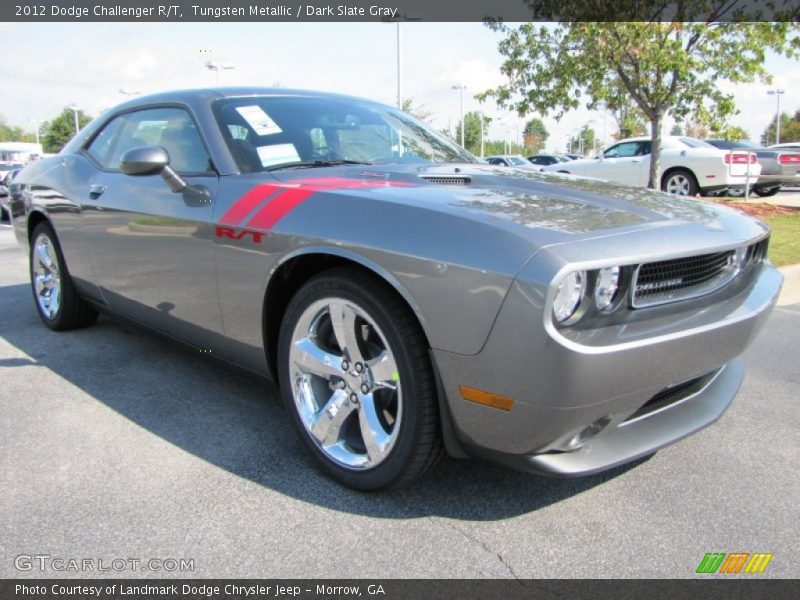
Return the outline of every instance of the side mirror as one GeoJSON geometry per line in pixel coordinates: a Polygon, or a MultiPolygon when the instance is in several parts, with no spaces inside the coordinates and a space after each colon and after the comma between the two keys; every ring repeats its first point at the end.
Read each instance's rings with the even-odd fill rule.
{"type": "Polygon", "coordinates": [[[167,150],[160,146],[144,146],[130,149],[122,155],[120,166],[121,171],[125,174],[134,176],[151,175],[157,174],[161,176],[173,193],[180,193],[185,191],[189,186],[186,181],[169,166],[170,159],[167,150]]]}
{"type": "Polygon", "coordinates": [[[169,165],[170,160],[168,152],[162,146],[143,146],[129,150],[123,154],[121,159],[120,168],[122,172],[128,175],[136,176],[158,174],[169,165]]]}

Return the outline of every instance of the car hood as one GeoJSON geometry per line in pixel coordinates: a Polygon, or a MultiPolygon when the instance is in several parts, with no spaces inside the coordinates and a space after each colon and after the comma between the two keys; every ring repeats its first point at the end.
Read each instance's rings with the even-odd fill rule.
{"type": "Polygon", "coordinates": [[[320,185],[323,192],[358,194],[368,193],[376,199],[415,205],[430,209],[457,213],[464,217],[524,228],[569,234],[580,234],[612,229],[684,223],[712,223],[721,216],[735,212],[707,202],[681,198],[650,190],[619,185],[598,179],[504,167],[471,164],[426,166],[386,165],[370,165],[287,170],[272,172],[282,182],[303,185],[320,185]]]}

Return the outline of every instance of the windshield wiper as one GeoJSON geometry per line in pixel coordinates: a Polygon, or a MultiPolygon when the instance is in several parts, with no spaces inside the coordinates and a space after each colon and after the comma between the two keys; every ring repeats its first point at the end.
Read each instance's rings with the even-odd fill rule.
{"type": "Polygon", "coordinates": [[[268,171],[295,169],[329,167],[347,165],[372,165],[373,163],[365,161],[359,161],[339,159],[340,160],[320,160],[286,163],[273,166],[266,169],[268,171]]]}

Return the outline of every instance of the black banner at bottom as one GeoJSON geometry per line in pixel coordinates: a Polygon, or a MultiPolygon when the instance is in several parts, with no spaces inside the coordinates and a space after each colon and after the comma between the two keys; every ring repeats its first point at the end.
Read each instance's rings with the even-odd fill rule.
{"type": "Polygon", "coordinates": [[[239,580],[183,579],[179,580],[51,579],[0,580],[0,597],[4,600],[18,599],[39,600],[280,600],[347,600],[359,598],[379,600],[455,599],[462,600],[568,599],[573,600],[681,600],[685,599],[718,600],[747,600],[797,598],[797,580],[713,578],[698,575],[698,579],[674,580],[432,580],[336,580],[332,579],[304,580],[239,580]]]}

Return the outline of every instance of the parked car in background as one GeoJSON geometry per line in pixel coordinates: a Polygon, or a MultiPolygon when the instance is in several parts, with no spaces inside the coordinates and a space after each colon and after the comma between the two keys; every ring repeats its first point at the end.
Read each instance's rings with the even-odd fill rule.
{"type": "MultiPolygon", "coordinates": [[[[745,151],[725,152],[699,139],[679,136],[664,136],[661,142],[661,174],[660,189],[673,194],[689,196],[734,188],[744,189],[744,184],[755,182],[762,170],[756,155],[745,151]]],[[[599,157],[543,167],[545,171],[554,171],[594,177],[629,185],[645,187],[648,182],[651,152],[651,140],[648,135],[621,140],[606,150],[599,157]]]]}
{"type": "Polygon", "coordinates": [[[10,220],[10,213],[8,207],[8,200],[13,180],[22,169],[19,167],[7,172],[0,182],[0,221],[5,221],[10,220]]]}
{"type": "Polygon", "coordinates": [[[574,153],[564,153],[563,157],[564,156],[570,160],[579,160],[585,158],[583,155],[574,153]]]}
{"type": "Polygon", "coordinates": [[[538,154],[533,156],[528,157],[528,161],[533,165],[542,167],[565,162],[572,160],[565,156],[559,155],[538,154]]]}
{"type": "Polygon", "coordinates": [[[0,162],[0,182],[4,179],[10,171],[17,170],[24,168],[25,164],[18,162],[0,162]]]}
{"type": "MultiPolygon", "coordinates": [[[[757,142],[749,141],[733,141],[709,139],[705,142],[723,150],[745,150],[755,153],[761,166],[761,173],[758,179],[751,187],[753,193],[761,197],[770,197],[778,193],[783,185],[796,185],[800,183],[800,144],[797,150],[787,147],[780,148],[776,147],[766,148],[757,142]]],[[[726,193],[736,196],[745,194],[743,189],[735,189],[726,193]]]]}
{"type": "Polygon", "coordinates": [[[785,142],[787,143],[774,144],[769,146],[770,149],[800,150],[800,142],[785,142]]]}
{"type": "Polygon", "coordinates": [[[58,331],[92,325],[100,311],[149,327],[203,352],[278,382],[288,416],[316,466],[339,483],[366,491],[405,485],[437,464],[446,451],[457,457],[479,456],[529,471],[568,477],[593,474],[644,457],[715,422],[731,404],[743,378],[742,354],[770,315],[781,286],[782,274],[765,259],[770,230],[764,223],[727,207],[594,180],[484,164],[451,141],[395,108],[356,98],[290,89],[230,88],[141,95],[105,112],[75,136],[58,156],[31,163],[14,180],[10,205],[15,236],[28,253],[33,303],[44,325],[58,331]],[[136,230],[147,222],[146,237],[136,230]]]}
{"type": "Polygon", "coordinates": [[[514,167],[523,168],[533,168],[530,162],[520,155],[496,155],[492,156],[486,157],[484,159],[488,164],[496,166],[514,167]]]}

